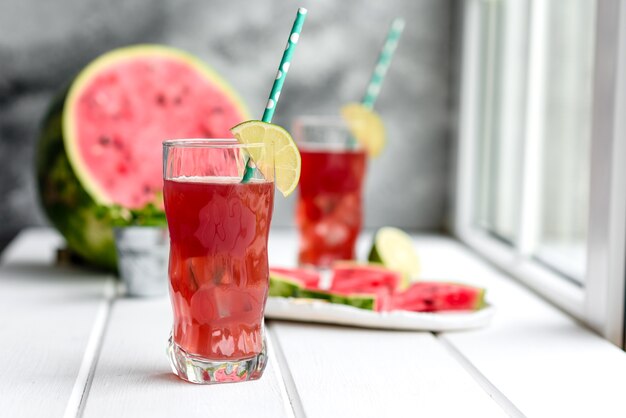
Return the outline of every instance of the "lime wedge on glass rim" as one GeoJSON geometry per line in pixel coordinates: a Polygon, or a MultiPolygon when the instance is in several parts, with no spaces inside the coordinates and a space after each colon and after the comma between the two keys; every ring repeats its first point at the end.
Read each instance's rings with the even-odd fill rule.
{"type": "Polygon", "coordinates": [[[370,157],[375,157],[379,156],[385,146],[386,140],[385,128],[381,118],[375,111],[359,103],[351,103],[341,107],[341,115],[348,125],[350,131],[354,137],[364,148],[370,157]]]}
{"type": "Polygon", "coordinates": [[[368,257],[369,261],[379,263],[392,270],[397,271],[403,275],[403,287],[408,286],[409,282],[418,278],[420,273],[420,264],[419,257],[414,247],[411,237],[403,231],[397,228],[389,227],[383,227],[378,230],[374,238],[374,242],[368,257]]]}
{"type": "Polygon", "coordinates": [[[269,143],[273,143],[274,153],[274,173],[268,173],[267,164],[264,164],[265,157],[260,151],[253,148],[249,149],[250,154],[254,162],[266,179],[270,179],[274,178],[275,184],[279,191],[286,197],[294,191],[299,181],[301,169],[301,157],[298,149],[290,134],[283,128],[274,124],[255,120],[251,120],[240,123],[229,130],[241,144],[269,143]]]}

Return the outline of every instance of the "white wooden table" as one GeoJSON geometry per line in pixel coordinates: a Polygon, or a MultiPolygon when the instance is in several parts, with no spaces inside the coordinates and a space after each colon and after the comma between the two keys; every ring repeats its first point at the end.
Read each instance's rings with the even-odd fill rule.
{"type": "MultiPolygon", "coordinates": [[[[559,417],[626,416],[626,354],[582,327],[488,265],[452,239],[435,236],[415,236],[426,276],[468,280],[487,287],[490,301],[498,310],[491,326],[477,331],[440,334],[370,330],[272,321],[268,322],[269,364],[261,381],[215,386],[200,386],[184,383],[171,374],[164,350],[171,323],[169,299],[129,299],[118,296],[114,279],[106,275],[54,265],[55,249],[63,244],[60,236],[48,229],[32,229],[21,233],[2,255],[0,270],[0,417],[209,417],[459,417],[492,417],[508,416],[559,417]]],[[[293,265],[296,237],[292,231],[273,231],[270,240],[270,264],[293,265]]],[[[366,251],[371,236],[365,233],[359,244],[359,253],[366,251]]]]}

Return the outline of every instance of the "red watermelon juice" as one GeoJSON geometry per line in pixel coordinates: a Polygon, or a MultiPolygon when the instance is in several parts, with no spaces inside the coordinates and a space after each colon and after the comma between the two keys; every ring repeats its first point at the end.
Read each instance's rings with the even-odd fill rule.
{"type": "Polygon", "coordinates": [[[305,144],[300,144],[300,151],[302,160],[296,218],[300,231],[299,263],[328,268],[336,260],[350,260],[355,258],[355,246],[362,223],[362,191],[366,168],[366,152],[361,149],[343,149],[307,148],[305,144]]]}
{"type": "Polygon", "coordinates": [[[263,342],[262,327],[264,307],[268,291],[268,268],[267,243],[273,205],[274,182],[254,181],[244,184],[235,178],[185,179],[185,181],[165,180],[164,188],[165,204],[171,241],[169,275],[170,279],[170,291],[174,313],[173,341],[189,354],[215,360],[238,360],[252,357],[261,353],[263,342]]]}

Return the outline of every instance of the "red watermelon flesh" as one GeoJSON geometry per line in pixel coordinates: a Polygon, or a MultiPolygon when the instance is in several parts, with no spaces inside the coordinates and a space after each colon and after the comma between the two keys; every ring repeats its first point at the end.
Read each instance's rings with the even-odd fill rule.
{"type": "Polygon", "coordinates": [[[164,49],[160,51],[148,47],[144,55],[140,51],[111,59],[110,65],[104,63],[78,81],[69,99],[71,106],[66,120],[75,136],[69,135],[66,139],[71,160],[77,170],[77,174],[90,193],[102,203],[114,203],[131,208],[138,208],[153,200],[156,193],[162,191],[162,140],[176,138],[232,138],[228,129],[245,119],[245,112],[231,92],[215,75],[196,65],[187,57],[164,49]]]}
{"type": "Polygon", "coordinates": [[[376,296],[376,304],[375,309],[378,311],[385,311],[391,309],[391,300],[392,296],[396,291],[401,281],[401,275],[394,271],[382,267],[370,265],[361,265],[349,263],[342,263],[334,266],[333,271],[332,282],[330,290],[337,293],[344,294],[371,294],[376,296]]]}
{"type": "Polygon", "coordinates": [[[401,280],[401,276],[398,272],[387,269],[383,267],[372,265],[362,265],[350,263],[341,263],[335,265],[333,268],[332,282],[331,289],[344,290],[358,290],[362,288],[377,288],[379,287],[387,289],[390,293],[394,293],[399,287],[401,280]]]}
{"type": "Polygon", "coordinates": [[[463,284],[455,283],[433,282],[416,282],[403,292],[397,294],[392,297],[391,306],[392,310],[404,310],[418,312],[458,311],[465,310],[477,310],[484,306],[484,289],[463,284]]]}
{"type": "Polygon", "coordinates": [[[270,270],[270,275],[275,274],[289,278],[301,283],[305,288],[312,289],[319,289],[320,273],[315,270],[311,269],[303,268],[294,268],[272,267],[270,270]]]}

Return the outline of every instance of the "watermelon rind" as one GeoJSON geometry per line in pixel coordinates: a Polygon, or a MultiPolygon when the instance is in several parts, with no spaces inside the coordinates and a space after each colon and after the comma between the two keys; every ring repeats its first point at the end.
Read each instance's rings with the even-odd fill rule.
{"type": "Polygon", "coordinates": [[[376,296],[372,294],[350,294],[346,295],[331,293],[331,303],[336,303],[355,307],[356,308],[374,311],[376,304],[376,296]]]}
{"type": "Polygon", "coordinates": [[[473,309],[477,311],[482,309],[488,306],[487,302],[486,301],[486,290],[485,288],[481,288],[479,292],[478,297],[473,309]]]}
{"type": "Polygon", "coordinates": [[[304,288],[299,290],[296,296],[300,298],[317,299],[325,300],[327,301],[331,301],[332,297],[331,293],[327,291],[321,290],[308,289],[304,288]]]}
{"type": "Polygon", "coordinates": [[[36,166],[40,200],[49,220],[63,235],[69,248],[94,266],[114,271],[117,267],[117,258],[114,245],[113,232],[108,222],[98,215],[98,206],[91,197],[81,185],[72,168],[65,152],[61,124],[61,120],[65,94],[61,94],[55,100],[47,113],[41,134],[37,156],[36,166]]]}
{"type": "Polygon", "coordinates": [[[298,297],[303,298],[323,300],[331,303],[345,305],[367,310],[375,310],[376,300],[376,296],[371,294],[343,294],[332,292],[308,289],[299,289],[298,297]]]}
{"type": "Polygon", "coordinates": [[[296,297],[302,288],[302,284],[285,276],[280,275],[272,273],[269,278],[269,296],[280,297],[296,297]]]}

